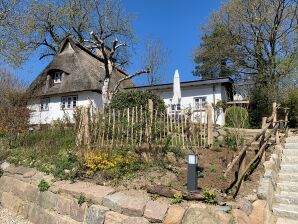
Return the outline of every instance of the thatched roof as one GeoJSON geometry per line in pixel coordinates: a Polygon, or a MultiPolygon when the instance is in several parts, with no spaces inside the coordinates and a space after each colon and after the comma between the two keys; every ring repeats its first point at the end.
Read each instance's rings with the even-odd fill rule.
{"type": "MultiPolygon", "coordinates": [[[[29,87],[27,91],[29,95],[34,97],[39,96],[44,96],[68,93],[74,92],[87,91],[87,90],[101,92],[104,76],[104,65],[101,59],[71,38],[67,38],[63,43],[58,53],[45,69],[42,71],[29,87]],[[52,87],[46,88],[47,76],[50,72],[57,70],[63,71],[65,74],[61,83],[53,85],[52,87]]],[[[111,87],[121,78],[125,77],[127,74],[119,69],[114,69],[111,81],[111,87]]],[[[122,83],[120,88],[122,88],[134,86],[132,80],[127,80],[122,83]]]]}

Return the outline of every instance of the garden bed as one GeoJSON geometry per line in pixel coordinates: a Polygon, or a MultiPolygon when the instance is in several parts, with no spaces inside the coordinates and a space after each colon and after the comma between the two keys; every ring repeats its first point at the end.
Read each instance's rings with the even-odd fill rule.
{"type": "MultiPolygon", "coordinates": [[[[187,152],[175,147],[165,146],[154,151],[150,151],[154,156],[147,160],[140,156],[141,152],[136,149],[123,149],[107,150],[108,155],[107,158],[98,158],[102,151],[91,149],[79,149],[74,146],[75,139],[73,130],[70,128],[65,129],[57,127],[47,130],[35,131],[20,138],[13,149],[8,149],[5,145],[5,138],[1,140],[2,144],[0,152],[0,161],[7,160],[15,164],[36,168],[41,171],[54,174],[57,179],[70,179],[74,181],[78,179],[84,180],[98,184],[107,186],[112,186],[118,190],[131,189],[145,189],[149,186],[154,186],[161,185],[184,192],[186,191],[187,175],[187,152]],[[111,166],[103,172],[102,166],[111,166]],[[88,158],[92,158],[94,158],[88,166],[88,158]],[[97,159],[101,160],[92,164],[97,159]]],[[[198,171],[198,187],[201,192],[211,191],[216,193],[219,201],[223,201],[229,198],[224,191],[234,179],[234,172],[231,172],[225,179],[223,172],[231,161],[236,151],[232,149],[223,147],[214,149],[202,148],[196,150],[198,153],[200,171],[198,171]]],[[[263,166],[259,165],[255,171],[249,177],[240,191],[239,196],[251,194],[256,190],[260,176],[263,172],[263,166]]],[[[248,155],[247,160],[251,159],[252,153],[248,155]]]]}

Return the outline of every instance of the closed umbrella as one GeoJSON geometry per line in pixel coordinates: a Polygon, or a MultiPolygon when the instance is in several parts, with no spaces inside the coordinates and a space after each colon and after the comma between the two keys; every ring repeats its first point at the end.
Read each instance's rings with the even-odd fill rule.
{"type": "Polygon", "coordinates": [[[179,105],[181,100],[181,96],[180,79],[178,70],[176,70],[174,75],[173,88],[173,93],[172,104],[177,105],[178,103],[179,105]]]}

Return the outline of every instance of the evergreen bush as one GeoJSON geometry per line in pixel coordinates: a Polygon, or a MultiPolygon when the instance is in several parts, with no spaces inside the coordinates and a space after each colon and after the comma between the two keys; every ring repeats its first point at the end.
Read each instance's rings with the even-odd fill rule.
{"type": "Polygon", "coordinates": [[[289,99],[287,103],[287,107],[289,108],[289,126],[294,128],[297,127],[298,127],[298,89],[296,89],[289,94],[289,99]]]}
{"type": "Polygon", "coordinates": [[[143,108],[147,108],[149,98],[150,99],[152,99],[155,110],[157,107],[159,111],[164,111],[166,108],[164,101],[162,100],[160,96],[150,91],[129,91],[127,92],[121,92],[114,96],[110,104],[111,108],[116,109],[122,110],[122,109],[134,107],[139,106],[137,107],[143,106],[143,108]]]}
{"type": "Polygon", "coordinates": [[[248,128],[249,126],[249,118],[248,111],[244,108],[236,106],[232,106],[227,109],[225,113],[225,123],[226,127],[239,128],[248,128]]]}

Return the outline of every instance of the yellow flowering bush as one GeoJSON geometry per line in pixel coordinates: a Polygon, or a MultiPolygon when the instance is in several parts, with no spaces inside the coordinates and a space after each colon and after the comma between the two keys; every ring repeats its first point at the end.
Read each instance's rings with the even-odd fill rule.
{"type": "Polygon", "coordinates": [[[123,166],[129,164],[129,159],[125,158],[124,156],[118,155],[112,155],[107,152],[102,152],[100,153],[89,153],[86,158],[85,160],[86,174],[93,174],[95,173],[99,170],[105,170],[113,168],[117,166],[123,166]]]}

